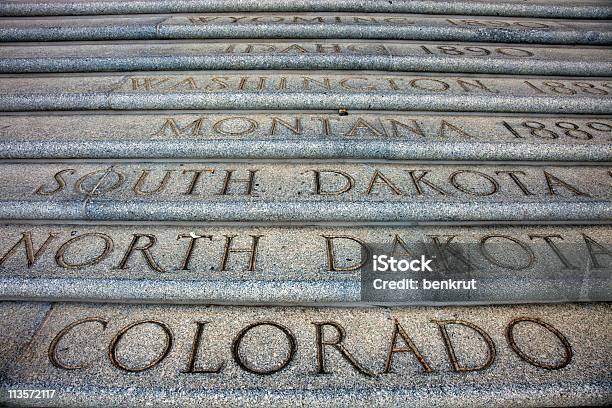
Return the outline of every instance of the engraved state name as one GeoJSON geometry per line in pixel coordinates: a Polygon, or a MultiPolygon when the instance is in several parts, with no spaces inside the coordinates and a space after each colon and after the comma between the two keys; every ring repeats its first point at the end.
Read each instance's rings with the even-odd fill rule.
{"type": "MultiPolygon", "coordinates": [[[[0,240],[0,270],[19,268],[48,268],[51,264],[63,269],[78,269],[91,268],[97,265],[113,270],[141,270],[144,266],[150,271],[167,273],[193,271],[209,274],[213,272],[267,270],[269,264],[284,263],[298,255],[313,262],[305,267],[310,270],[337,272],[357,271],[364,266],[370,257],[361,255],[375,253],[364,237],[333,232],[287,235],[260,232],[225,233],[207,229],[168,233],[126,231],[119,233],[101,227],[93,230],[63,232],[50,228],[47,232],[17,231],[5,234],[0,240]],[[303,248],[312,248],[309,253],[303,248]],[[263,266],[258,263],[263,257],[263,266]]],[[[612,265],[612,249],[608,241],[597,238],[588,230],[541,232],[535,230],[529,233],[492,232],[468,235],[460,232],[436,233],[387,233],[379,245],[388,253],[403,256],[420,252],[422,244],[430,245],[436,258],[436,267],[442,271],[451,271],[454,264],[471,269],[501,269],[512,271],[538,269],[542,264],[553,265],[566,271],[585,269],[607,271],[612,265]],[[513,255],[512,263],[499,254],[500,248],[513,255]],[[466,251],[457,251],[457,244],[465,245],[466,251]]],[[[287,264],[289,270],[298,266],[287,264]]]]}
{"type": "MultiPolygon", "coordinates": [[[[514,141],[549,140],[588,142],[606,141],[612,143],[612,123],[604,118],[591,119],[569,118],[558,118],[552,119],[544,117],[531,118],[461,117],[412,117],[408,115],[376,115],[364,114],[336,115],[323,114],[269,115],[244,115],[224,116],[203,114],[196,116],[178,116],[161,119],[151,136],[162,137],[205,137],[209,135],[230,137],[263,136],[300,136],[311,133],[319,137],[368,138],[422,138],[443,139],[448,138],[475,139],[483,139],[493,142],[501,139],[514,141]]],[[[152,126],[151,119],[142,122],[152,126]]]]}
{"type": "Polygon", "coordinates": [[[267,23],[312,24],[379,24],[392,26],[399,25],[432,24],[455,27],[467,27],[497,29],[547,29],[566,26],[563,22],[549,21],[518,20],[474,19],[436,18],[421,19],[410,16],[371,16],[323,15],[277,15],[235,16],[201,15],[197,16],[178,17],[170,21],[178,21],[185,20],[194,25],[218,24],[267,23]]]}
{"type": "Polygon", "coordinates": [[[612,91],[612,82],[599,80],[542,80],[538,79],[522,80],[516,78],[508,79],[467,78],[443,77],[358,76],[285,75],[276,75],[222,75],[200,76],[130,76],[128,81],[115,90],[147,92],[155,91],[198,92],[243,91],[312,91],[333,90],[345,93],[364,92],[408,92],[479,94],[502,94],[515,95],[517,91],[531,95],[594,96],[605,97],[612,91]]]}
{"type": "MultiPolygon", "coordinates": [[[[484,371],[491,368],[496,359],[499,346],[485,329],[467,320],[457,319],[433,319],[429,323],[438,329],[438,338],[431,337],[431,342],[440,342],[446,351],[449,368],[435,367],[405,327],[405,322],[391,314],[387,327],[371,328],[384,333],[387,340],[375,345],[376,349],[387,351],[375,368],[369,356],[370,367],[363,362],[366,347],[360,345],[366,338],[335,320],[328,320],[309,322],[314,338],[314,343],[294,335],[294,324],[269,320],[259,320],[245,326],[230,335],[225,330],[223,335],[213,333],[220,322],[197,318],[191,325],[192,338],[178,338],[171,324],[155,318],[132,321],[127,324],[97,315],[73,321],[56,333],[49,343],[47,355],[51,364],[58,370],[95,370],[107,364],[123,372],[140,373],[164,364],[166,358],[172,354],[174,374],[220,374],[232,362],[243,371],[257,375],[273,375],[296,363],[296,354],[298,347],[305,353],[314,355],[314,365],[307,368],[309,374],[320,375],[338,373],[340,366],[348,364],[356,372],[369,377],[405,372],[407,363],[416,366],[420,374],[448,371],[462,373],[484,371]],[[97,352],[81,353],[68,359],[63,352],[72,349],[81,349],[83,338],[87,344],[96,343],[97,352]],[[144,342],[139,336],[139,347],[134,347],[128,335],[142,332],[143,327],[149,329],[144,342]],[[227,358],[225,353],[210,352],[211,343],[227,345],[231,357],[227,358]],[[263,342],[268,346],[259,348],[254,359],[243,345],[263,342]],[[144,347],[149,358],[134,362],[132,356],[144,347]],[[267,362],[261,365],[262,354],[267,362]],[[81,342],[73,340],[78,336],[81,342]]],[[[572,362],[574,352],[568,337],[553,325],[537,317],[520,316],[504,321],[503,334],[514,363],[528,365],[545,370],[561,370],[572,362]],[[525,328],[535,332],[535,339],[546,339],[544,347],[534,351],[532,347],[525,347],[526,341],[533,341],[534,335],[525,334],[525,328]]],[[[166,371],[171,364],[165,364],[166,371]]]]}
{"type": "Polygon", "coordinates": [[[499,196],[538,197],[608,197],[612,178],[612,171],[605,168],[575,170],[570,168],[562,171],[551,169],[518,169],[498,168],[477,170],[449,168],[439,169],[374,169],[369,170],[288,168],[284,172],[274,168],[260,169],[245,169],[206,167],[168,169],[165,165],[163,169],[110,167],[86,172],[73,168],[66,168],[46,177],[52,180],[42,182],[32,189],[33,195],[59,197],[68,193],[86,197],[96,197],[120,190],[140,197],[168,196],[197,198],[222,196],[279,197],[347,197],[362,195],[374,198],[378,196],[393,197],[456,197],[465,196],[478,197],[499,196]],[[600,192],[594,193],[590,186],[598,186],[600,192]],[[284,192],[269,192],[267,188],[275,188],[284,192]],[[287,181],[282,187],[277,183],[283,179],[287,181]],[[581,175],[588,175],[589,180],[581,180],[581,175]]]}
{"type": "Polygon", "coordinates": [[[220,45],[214,46],[217,51],[232,54],[267,54],[271,53],[288,54],[377,54],[383,56],[403,55],[408,53],[423,56],[440,55],[446,58],[460,56],[484,57],[493,56],[511,58],[519,58],[532,57],[539,54],[538,50],[533,48],[494,46],[446,44],[436,45],[405,44],[399,43],[386,44],[382,43],[310,43],[301,42],[297,43],[275,43],[253,42],[252,43],[220,45]]]}

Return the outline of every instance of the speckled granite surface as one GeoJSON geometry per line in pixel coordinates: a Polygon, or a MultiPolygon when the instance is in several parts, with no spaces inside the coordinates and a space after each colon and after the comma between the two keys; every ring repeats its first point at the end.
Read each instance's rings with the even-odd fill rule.
{"type": "Polygon", "coordinates": [[[107,406],[326,406],[496,407],[612,405],[612,202],[612,24],[612,5],[602,0],[465,1],[395,0],[236,0],[4,0],[0,10],[0,406],[90,407],[107,406]],[[360,261],[380,250],[411,256],[425,245],[433,251],[434,267],[470,265],[462,276],[442,267],[443,281],[468,277],[478,284],[469,288],[414,291],[403,298],[370,296],[360,261]]]}

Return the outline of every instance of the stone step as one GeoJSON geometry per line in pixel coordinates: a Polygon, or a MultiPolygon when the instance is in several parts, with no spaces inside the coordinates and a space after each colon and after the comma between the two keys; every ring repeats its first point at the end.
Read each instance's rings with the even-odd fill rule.
{"type": "Polygon", "coordinates": [[[612,6],[605,0],[576,1],[530,0],[528,4],[519,0],[492,0],[475,2],[466,0],[457,0],[450,2],[427,0],[390,1],[382,0],[296,0],[289,2],[280,2],[276,0],[172,0],[168,1],[150,0],[130,1],[118,0],[5,0],[0,5],[0,16],[41,16],[64,15],[119,14],[163,13],[254,12],[340,12],[454,14],[504,16],[605,19],[612,18],[612,6]]]}
{"type": "Polygon", "coordinates": [[[34,112],[0,113],[0,159],[219,159],[294,159],[433,160],[591,161],[612,161],[612,117],[603,115],[468,114],[352,111],[344,116],[328,111],[219,111],[207,112],[179,111],[82,112],[34,112]]]}
{"type": "MultiPolygon", "coordinates": [[[[610,304],[583,304],[483,307],[330,309],[326,308],[273,308],[67,304],[57,303],[50,306],[39,304],[41,311],[46,311],[44,321],[18,352],[10,354],[10,364],[3,374],[1,402],[19,406],[129,406],[162,403],[166,406],[347,406],[447,406],[565,406],[604,405],[612,401],[609,368],[612,364],[608,327],[612,324],[610,304]],[[8,390],[47,390],[41,399],[19,399],[8,390]]],[[[23,344],[23,326],[32,324],[18,312],[29,304],[2,304],[9,321],[1,336],[23,344]]]]}
{"type": "Polygon", "coordinates": [[[9,73],[178,70],[295,69],[323,70],[328,69],[431,72],[485,73],[588,76],[612,76],[612,55],[607,48],[600,47],[478,43],[339,40],[334,42],[314,40],[281,40],[275,41],[215,40],[206,42],[180,41],[111,42],[5,43],[0,45],[0,72],[9,73]]]}
{"type": "Polygon", "coordinates": [[[612,298],[612,24],[612,4],[601,0],[481,0],[477,1],[387,0],[257,0],[0,0],[0,332],[0,406],[445,406],[579,406],[612,404],[610,335],[612,298]],[[372,271],[383,255],[420,260],[420,271],[372,271]]]}
{"type": "Polygon", "coordinates": [[[227,226],[206,224],[156,225],[138,223],[106,224],[29,224],[0,225],[0,299],[70,300],[104,302],[143,302],[205,304],[270,304],[363,306],[369,304],[476,304],[605,301],[612,300],[612,225],[503,225],[487,226],[474,224],[413,226],[275,226],[265,225],[227,226]],[[407,254],[418,260],[422,254],[431,260],[431,271],[401,273],[399,277],[388,272],[373,273],[366,261],[380,254],[390,254],[398,259],[407,254]],[[416,281],[412,287],[386,290],[376,279],[400,281],[408,277],[416,281]],[[431,282],[449,280],[456,288],[436,287],[431,282]]]}
{"type": "Polygon", "coordinates": [[[134,15],[130,16],[28,17],[0,18],[0,41],[59,41],[108,40],[195,39],[217,39],[221,38],[252,39],[300,38],[414,40],[466,41],[482,42],[605,45],[612,44],[612,27],[606,21],[553,19],[410,14],[336,13],[249,13],[242,13],[134,15]]]}
{"type": "Polygon", "coordinates": [[[240,109],[268,109],[397,110],[503,112],[612,114],[611,81],[603,78],[473,75],[382,72],[302,71],[188,71],[180,72],[99,73],[87,74],[0,74],[0,111],[70,110],[205,109],[211,110],[240,109]]]}
{"type": "Polygon", "coordinates": [[[603,221],[612,219],[612,171],[609,165],[495,164],[382,163],[278,162],[108,162],[65,161],[47,162],[0,163],[3,182],[0,186],[0,219],[85,220],[299,222],[392,222],[453,221],[603,221]]]}

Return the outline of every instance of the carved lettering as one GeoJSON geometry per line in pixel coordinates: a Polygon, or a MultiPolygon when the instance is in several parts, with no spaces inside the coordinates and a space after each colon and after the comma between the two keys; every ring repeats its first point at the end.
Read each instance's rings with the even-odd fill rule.
{"type": "Polygon", "coordinates": [[[44,185],[39,186],[35,192],[36,195],[50,196],[55,194],[61,191],[65,188],[66,184],[66,180],[64,179],[64,175],[72,175],[77,171],[74,169],[65,169],[56,173],[53,177],[57,184],[56,188],[52,190],[46,190],[44,185]]]}
{"type": "Polygon", "coordinates": [[[440,123],[438,134],[439,137],[447,137],[449,132],[453,131],[463,137],[472,138],[472,136],[464,130],[457,126],[443,119],[440,123]]]}
{"type": "Polygon", "coordinates": [[[413,125],[409,125],[398,120],[392,118],[388,119],[388,120],[391,125],[392,132],[394,137],[400,137],[399,128],[400,126],[405,129],[408,129],[410,132],[422,137],[425,137],[425,134],[422,129],[420,124],[416,120],[412,119],[408,120],[413,125]]]}
{"type": "Polygon", "coordinates": [[[45,251],[51,243],[59,234],[51,232],[48,235],[46,239],[36,251],[34,248],[31,231],[24,231],[21,238],[0,258],[0,266],[12,255],[17,251],[21,243],[23,243],[25,250],[27,266],[31,268],[45,251]]]}
{"type": "Polygon", "coordinates": [[[448,255],[452,255],[456,261],[458,261],[462,264],[464,268],[471,269],[472,266],[467,255],[461,252],[450,243],[458,236],[454,235],[443,235],[439,236],[433,235],[427,235],[432,241],[433,243],[437,261],[441,263],[443,270],[447,271],[451,271],[448,255]],[[445,242],[441,244],[439,238],[446,238],[445,242]]]}
{"type": "Polygon", "coordinates": [[[441,188],[435,185],[430,181],[424,178],[429,172],[429,170],[407,170],[410,176],[412,182],[418,195],[423,195],[424,193],[421,187],[421,183],[422,184],[442,195],[447,195],[447,193],[441,188]],[[419,174],[415,173],[419,172],[419,174]]]}
{"type": "Polygon", "coordinates": [[[183,373],[187,373],[191,374],[196,373],[220,373],[226,364],[222,361],[216,368],[204,369],[200,368],[196,368],[197,358],[198,360],[198,354],[200,347],[201,339],[205,325],[206,325],[210,322],[204,322],[196,321],[197,328],[192,346],[188,367],[183,373]]]}
{"type": "Polygon", "coordinates": [[[366,130],[379,137],[384,137],[382,136],[387,134],[381,122],[382,131],[377,129],[372,125],[362,118],[358,118],[348,133],[346,133],[346,136],[353,136],[358,133],[359,130],[366,130]]]}
{"type": "Polygon", "coordinates": [[[316,339],[317,361],[317,374],[327,374],[329,373],[326,368],[325,349],[326,346],[332,347],[340,353],[358,372],[367,376],[371,376],[375,375],[362,366],[359,363],[346,348],[343,344],[346,334],[345,329],[338,323],[331,321],[325,322],[313,322],[316,328],[316,339]],[[335,329],[336,333],[335,339],[331,340],[326,340],[324,334],[324,327],[330,327],[335,329]]]}
{"type": "Polygon", "coordinates": [[[302,134],[302,121],[301,117],[296,117],[294,120],[294,125],[291,124],[277,117],[272,117],[272,124],[270,132],[271,135],[275,135],[277,132],[277,128],[279,124],[293,133],[298,135],[302,134]]]}
{"type": "Polygon", "coordinates": [[[431,372],[432,370],[426,360],[421,354],[414,343],[401,326],[398,320],[394,318],[394,328],[390,343],[384,370],[383,373],[390,373],[393,360],[394,353],[405,352],[409,352],[414,354],[417,360],[425,372],[431,372]],[[406,345],[406,347],[396,347],[396,343],[398,335],[400,336],[406,345]]]}
{"type": "Polygon", "coordinates": [[[145,191],[142,189],[151,171],[151,170],[146,169],[142,170],[141,174],[137,181],[133,187],[133,191],[136,195],[143,196],[150,196],[162,192],[166,187],[173,173],[173,170],[166,170],[163,178],[156,188],[145,191]]]}
{"type": "Polygon", "coordinates": [[[151,77],[139,78],[131,77],[132,90],[140,90],[145,89],[143,90],[149,91],[162,84],[170,80],[170,78],[159,78],[151,77]]]}
{"type": "Polygon", "coordinates": [[[375,184],[383,184],[389,188],[394,194],[398,195],[402,195],[402,193],[397,186],[386,177],[385,178],[384,174],[376,170],[373,175],[367,189],[366,194],[371,194],[375,184]]]}
{"type": "Polygon", "coordinates": [[[587,247],[590,259],[591,265],[593,268],[598,269],[603,268],[599,261],[597,257],[599,255],[606,255],[612,259],[612,251],[606,248],[602,245],[590,237],[583,233],[582,236],[587,247]]]}
{"type": "Polygon", "coordinates": [[[180,270],[186,271],[189,270],[189,264],[195,248],[197,239],[206,238],[211,241],[214,239],[211,235],[197,235],[192,233],[190,234],[179,234],[177,237],[177,241],[183,239],[189,239],[189,240],[186,252],[181,263],[180,270]]]}
{"type": "Polygon", "coordinates": [[[234,136],[241,136],[252,133],[259,127],[259,123],[251,118],[241,117],[229,117],[220,120],[214,123],[212,128],[215,132],[223,135],[234,136]],[[237,122],[243,126],[242,130],[233,130],[229,125],[237,122]]]}
{"type": "Polygon", "coordinates": [[[518,239],[505,235],[488,235],[480,239],[479,246],[480,251],[485,258],[494,265],[513,270],[522,270],[532,267],[535,262],[535,255],[529,246],[518,239]],[[516,244],[520,247],[527,256],[527,260],[522,265],[518,263],[519,257],[512,255],[512,262],[504,262],[498,258],[494,257],[487,248],[486,243],[492,239],[502,239],[507,240],[516,244]]]}
{"type": "Polygon", "coordinates": [[[562,263],[565,269],[577,269],[577,267],[571,264],[567,258],[557,246],[553,240],[553,238],[560,240],[564,240],[562,236],[558,234],[532,234],[528,236],[532,240],[538,239],[542,239],[549,247],[557,257],[562,263]]]}
{"type": "Polygon", "coordinates": [[[437,324],[444,342],[453,371],[460,372],[480,371],[486,369],[492,365],[496,357],[496,350],[495,345],[492,339],[484,330],[470,322],[459,320],[432,320],[433,323],[437,324]],[[471,329],[477,333],[484,341],[487,347],[488,354],[486,359],[481,365],[470,367],[462,366],[458,360],[456,354],[453,344],[447,330],[447,325],[460,325],[471,329]]]}
{"type": "Polygon", "coordinates": [[[154,132],[154,136],[167,136],[169,131],[173,136],[181,136],[188,133],[192,136],[200,136],[203,134],[201,132],[203,124],[203,118],[199,118],[186,125],[182,127],[177,124],[176,120],[172,118],[168,118],[164,123],[160,129],[160,130],[155,133],[154,132]]]}
{"type": "Polygon", "coordinates": [[[164,359],[165,359],[172,349],[174,338],[170,328],[163,322],[152,320],[141,320],[125,327],[116,334],[111,341],[109,347],[109,357],[113,366],[122,370],[130,372],[141,372],[152,368],[159,364],[164,359]],[[154,359],[147,364],[141,367],[127,367],[117,356],[117,346],[126,333],[133,328],[145,324],[150,324],[155,325],[161,328],[165,336],[165,345],[163,351],[154,359]]]}
{"type": "Polygon", "coordinates": [[[312,170],[314,175],[314,194],[319,195],[339,195],[345,193],[349,191],[354,187],[355,181],[352,176],[345,172],[337,170],[312,170]],[[345,182],[344,186],[335,190],[326,190],[322,189],[321,176],[324,173],[334,174],[344,178],[345,182]]]}
{"type": "Polygon", "coordinates": [[[467,194],[478,196],[487,196],[495,194],[499,189],[499,185],[496,180],[486,174],[476,171],[466,170],[454,171],[449,177],[449,180],[452,185],[459,190],[467,194]],[[476,175],[481,178],[487,181],[490,187],[488,191],[482,191],[475,189],[469,187],[464,184],[460,184],[457,177],[464,174],[469,174],[476,175]]]}
{"type": "Polygon", "coordinates": [[[265,375],[273,374],[282,370],[287,367],[295,355],[297,348],[297,340],[291,331],[283,325],[269,321],[262,321],[247,326],[240,331],[234,340],[232,347],[232,354],[237,365],[246,371],[254,374],[265,375]],[[270,326],[280,330],[284,335],[288,341],[289,349],[286,358],[274,368],[266,370],[256,368],[246,364],[240,354],[240,345],[245,335],[251,330],[260,326],[270,326]]]}
{"type": "Polygon", "coordinates": [[[558,194],[555,189],[555,187],[561,187],[566,189],[572,193],[577,196],[585,196],[590,197],[590,195],[586,193],[579,190],[573,186],[557,177],[553,175],[546,171],[543,171],[548,188],[549,195],[556,195],[558,194]]]}
{"type": "Polygon", "coordinates": [[[88,197],[94,197],[114,190],[120,187],[125,180],[125,175],[115,170],[112,167],[107,169],[91,172],[78,179],[75,184],[75,190],[83,194],[88,197]],[[110,179],[110,184],[104,184],[110,179]],[[94,183],[90,186],[89,182],[94,183]]]}
{"type": "Polygon", "coordinates": [[[525,172],[521,171],[497,171],[494,173],[498,175],[507,174],[510,178],[519,188],[525,196],[534,195],[527,187],[518,177],[517,174],[520,174],[521,176],[525,176],[525,172]]]}
{"type": "Polygon", "coordinates": [[[331,236],[321,235],[326,241],[326,250],[328,270],[331,271],[353,271],[358,269],[362,267],[366,264],[367,260],[371,255],[371,251],[365,242],[357,238],[348,236],[331,236]],[[361,248],[367,251],[367,255],[366,259],[361,260],[353,266],[347,266],[343,267],[337,266],[335,259],[334,250],[334,239],[344,239],[352,241],[359,244],[361,248]]]}
{"type": "Polygon", "coordinates": [[[114,244],[111,237],[103,233],[86,233],[72,238],[61,245],[56,253],[55,260],[58,266],[69,269],[78,269],[98,264],[108,257],[113,250],[114,244]],[[87,260],[82,261],[79,263],[70,263],[65,260],[65,251],[71,246],[89,237],[95,237],[100,238],[103,242],[104,247],[100,254],[87,260]]]}
{"type": "Polygon", "coordinates": [[[59,359],[57,355],[57,347],[59,343],[65,335],[77,326],[91,322],[99,323],[102,327],[103,331],[106,329],[108,322],[106,319],[94,317],[90,317],[73,322],[62,329],[53,339],[50,344],[48,351],[48,356],[51,363],[58,368],[68,370],[74,370],[84,368],[84,365],[69,365],[59,359]]]}
{"type": "MultiPolygon", "coordinates": [[[[241,327],[228,345],[228,353],[239,368],[249,373],[257,375],[271,375],[287,368],[295,358],[298,347],[298,339],[288,325],[268,320],[259,320],[241,327]],[[272,346],[264,349],[272,361],[264,368],[253,362],[262,360],[250,358],[243,344],[253,339],[272,346]],[[281,354],[272,349],[273,345],[286,342],[287,346],[281,354]],[[257,328],[266,328],[263,333],[257,328]]],[[[122,371],[137,373],[149,370],[157,366],[169,356],[175,346],[175,335],[170,325],[162,321],[153,319],[144,319],[122,324],[108,341],[107,354],[112,366],[122,371]],[[148,347],[147,353],[155,352],[138,364],[132,361],[143,350],[133,346],[135,341],[148,347]],[[138,331],[138,327],[147,329],[136,338],[130,338],[129,333],[138,331]],[[151,348],[153,344],[158,344],[159,352],[151,348]],[[149,333],[150,339],[144,338],[144,333],[149,333]]],[[[567,337],[552,325],[536,317],[523,316],[514,318],[505,327],[503,333],[511,350],[522,360],[537,368],[548,370],[559,370],[571,364],[574,352],[567,337]],[[515,341],[522,331],[516,326],[527,327],[552,334],[562,346],[559,356],[546,358],[534,356],[533,346],[526,348],[527,344],[541,345],[528,337],[519,342],[515,341]]],[[[484,329],[469,321],[454,318],[446,320],[430,319],[439,333],[453,372],[462,373],[486,370],[493,365],[497,355],[496,345],[491,337],[484,329]],[[460,335],[483,342],[484,348],[472,343],[465,350],[483,349],[483,354],[470,356],[471,363],[466,364],[458,346],[460,335]]],[[[353,350],[349,351],[345,326],[336,321],[327,320],[311,322],[315,330],[314,352],[316,359],[316,375],[332,374],[330,354],[336,353],[334,361],[343,361],[360,374],[371,377],[377,375],[356,358],[354,354],[375,356],[381,354],[369,348],[370,344],[356,341],[353,350]],[[367,350],[360,349],[362,344],[368,346],[367,350]]],[[[107,336],[97,336],[97,332],[106,333],[111,321],[102,317],[92,316],[76,320],[66,325],[52,337],[47,350],[47,356],[54,367],[64,370],[99,369],[93,365],[97,358],[81,352],[72,353],[80,362],[68,361],[61,353],[70,349],[60,345],[67,336],[78,328],[92,330],[81,333],[90,340],[98,342],[107,336]]],[[[186,367],[176,370],[184,374],[219,374],[225,369],[227,360],[211,354],[202,343],[211,321],[195,320],[195,332],[189,346],[180,349],[188,354],[186,367]]],[[[410,353],[409,359],[415,358],[424,374],[435,372],[433,368],[403,327],[398,319],[394,317],[381,375],[392,373],[399,353],[410,353]]],[[[221,331],[223,343],[229,338],[221,331]]]]}
{"type": "Polygon", "coordinates": [[[303,85],[305,90],[310,90],[311,88],[311,83],[316,85],[325,89],[331,90],[331,83],[329,78],[325,77],[321,80],[318,80],[311,77],[303,77],[303,85]]]}
{"type": "Polygon", "coordinates": [[[222,259],[220,267],[220,271],[226,271],[228,261],[231,253],[246,253],[250,254],[247,270],[253,272],[251,271],[255,271],[256,265],[258,244],[260,239],[263,235],[249,235],[252,239],[251,248],[233,248],[232,245],[233,239],[238,235],[226,235],[225,238],[226,238],[224,250],[222,259]]]}
{"type": "Polygon", "coordinates": [[[226,174],[223,185],[218,195],[228,195],[231,183],[246,183],[246,190],[245,195],[252,195],[254,184],[255,175],[258,170],[248,170],[249,174],[248,178],[234,178],[233,175],[236,170],[232,169],[228,170],[225,170],[226,174]]]}
{"type": "Polygon", "coordinates": [[[498,91],[490,89],[486,86],[479,80],[474,80],[470,81],[463,79],[457,79],[456,81],[459,86],[466,92],[470,92],[474,89],[478,90],[482,90],[486,91],[490,93],[498,93],[498,91]]]}
{"type": "Polygon", "coordinates": [[[557,370],[566,367],[571,361],[573,353],[570,343],[567,339],[561,332],[551,325],[537,318],[525,317],[520,317],[522,318],[513,319],[506,328],[506,337],[509,345],[514,352],[523,360],[534,366],[549,370],[557,370]],[[514,330],[515,326],[523,322],[529,322],[534,323],[544,328],[556,336],[564,347],[564,355],[563,360],[556,364],[554,364],[538,361],[521,350],[516,343],[514,336],[514,330]]]}
{"type": "Polygon", "coordinates": [[[191,181],[187,189],[183,195],[194,195],[198,183],[201,177],[202,173],[214,174],[216,170],[212,169],[187,169],[182,171],[183,176],[190,173],[194,173],[193,174],[191,181]]]}
{"type": "Polygon", "coordinates": [[[418,78],[410,81],[409,84],[411,87],[423,90],[432,91],[445,91],[449,89],[450,85],[444,81],[426,78],[418,78]]]}
{"type": "Polygon", "coordinates": [[[150,250],[157,242],[156,236],[152,234],[133,234],[133,238],[124,256],[116,269],[127,269],[128,262],[134,252],[137,251],[141,252],[143,256],[150,268],[158,272],[164,272],[164,271],[154,258],[150,250]],[[139,245],[140,238],[147,238],[149,242],[143,245],[139,245]]]}

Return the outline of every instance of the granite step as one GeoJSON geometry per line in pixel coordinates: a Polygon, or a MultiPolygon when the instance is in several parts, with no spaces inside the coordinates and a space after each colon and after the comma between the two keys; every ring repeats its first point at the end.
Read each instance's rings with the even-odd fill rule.
{"type": "Polygon", "coordinates": [[[3,182],[0,186],[0,219],[131,221],[286,222],[402,222],[409,223],[433,221],[557,221],[568,222],[609,221],[612,217],[612,170],[608,164],[575,164],[443,164],[431,162],[382,163],[357,161],[344,163],[283,161],[272,162],[196,162],[117,162],[76,161],[0,163],[3,182]]]}
{"type": "Polygon", "coordinates": [[[512,76],[476,74],[442,74],[418,73],[322,71],[168,71],[164,72],[150,72],[62,74],[0,74],[0,111],[76,110],[128,110],[193,109],[216,110],[251,109],[274,110],[335,110],[345,114],[347,110],[399,110],[495,112],[516,112],[566,114],[612,114],[611,82],[609,78],[591,77],[512,76]]]}
{"type": "Polygon", "coordinates": [[[612,241],[612,24],[612,4],[601,0],[552,1],[306,0],[283,2],[272,0],[8,0],[0,2],[0,346],[0,405],[72,407],[103,406],[412,406],[471,407],[611,405],[612,241]],[[381,254],[432,262],[433,271],[373,272],[373,259],[381,254]]]}
{"type": "Polygon", "coordinates": [[[3,372],[0,402],[14,406],[113,406],[158,405],[182,407],[201,406],[383,406],[451,407],[480,405],[565,406],[602,405],[611,403],[611,361],[609,328],[612,323],[610,304],[585,304],[420,308],[322,308],[110,305],[96,304],[37,304],[40,310],[36,314],[29,303],[17,303],[2,303],[1,309],[8,320],[1,336],[20,346],[3,353],[10,362],[3,372]],[[16,390],[39,390],[47,398],[19,399],[16,390]],[[23,328],[36,326],[34,336],[23,328]]]}
{"type": "Polygon", "coordinates": [[[612,224],[561,225],[504,224],[488,225],[471,224],[406,226],[398,225],[360,226],[352,225],[326,226],[217,225],[206,223],[160,224],[128,223],[13,223],[0,225],[0,300],[31,300],[204,304],[309,305],[362,306],[366,305],[473,304],[610,301],[612,290],[612,224]],[[432,260],[431,271],[398,273],[374,272],[367,260],[382,254],[403,258],[419,259],[421,254],[432,260]],[[383,287],[383,280],[401,282],[395,289],[383,287]],[[416,282],[406,288],[407,277],[416,282]]]}
{"type": "Polygon", "coordinates": [[[0,72],[9,73],[125,71],[186,70],[218,70],[265,69],[286,70],[293,69],[324,70],[328,69],[394,71],[480,73],[589,76],[612,76],[612,54],[606,47],[478,43],[341,40],[336,41],[304,40],[250,41],[240,40],[213,40],[204,42],[184,41],[160,41],[151,40],[136,42],[68,42],[46,43],[0,43],[0,72]]]}
{"type": "Polygon", "coordinates": [[[608,45],[612,43],[612,26],[604,20],[547,19],[511,17],[490,17],[451,15],[351,13],[270,13],[248,12],[243,13],[185,14],[157,14],[122,16],[5,17],[0,19],[0,41],[74,41],[97,40],[223,39],[271,39],[304,38],[335,39],[433,40],[450,41],[544,44],[591,45],[608,45]]]}
{"type": "Polygon", "coordinates": [[[237,159],[384,160],[501,161],[612,162],[612,115],[562,115],[404,112],[398,111],[357,111],[345,112],[300,110],[296,111],[134,111],[118,112],[100,111],[0,113],[0,159],[65,159],[127,159],[220,160],[237,159]]]}
{"type": "Polygon", "coordinates": [[[222,12],[330,12],[397,13],[454,14],[477,15],[564,18],[606,19],[612,18],[612,6],[605,0],[576,1],[532,0],[528,3],[518,0],[492,0],[475,2],[467,0],[457,0],[450,2],[443,2],[432,0],[403,0],[397,1],[373,0],[294,0],[290,2],[281,2],[274,0],[144,0],[134,1],[114,0],[6,0],[0,3],[0,16],[27,16],[130,14],[153,13],[199,13],[222,12]]]}

